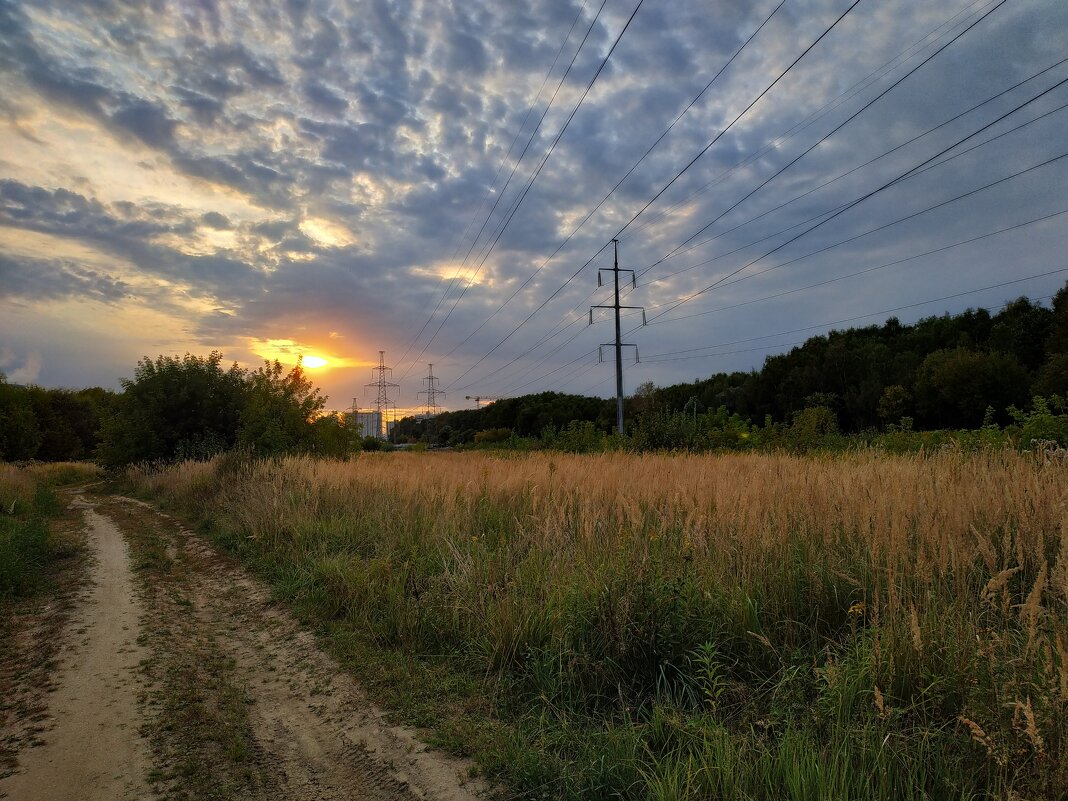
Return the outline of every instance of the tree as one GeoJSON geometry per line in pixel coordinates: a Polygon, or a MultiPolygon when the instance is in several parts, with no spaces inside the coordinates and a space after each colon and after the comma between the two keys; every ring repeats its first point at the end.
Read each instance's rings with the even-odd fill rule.
{"type": "Polygon", "coordinates": [[[1005,354],[975,351],[965,348],[956,348],[951,350],[939,350],[929,355],[919,369],[915,389],[917,413],[924,425],[939,427],[976,427],[981,425],[988,405],[1001,412],[1011,405],[1023,405],[1029,397],[1029,378],[1027,372],[1014,357],[1005,354]]]}
{"type": "Polygon", "coordinates": [[[630,401],[630,414],[636,416],[650,412],[655,408],[656,390],[656,385],[651,381],[645,381],[638,385],[630,401]]]}
{"type": "Polygon", "coordinates": [[[881,420],[886,424],[896,423],[903,417],[907,415],[911,398],[907,389],[898,383],[885,387],[879,402],[878,413],[881,420]]]}
{"type": "Polygon", "coordinates": [[[311,424],[312,434],[312,443],[311,450],[321,456],[340,457],[347,456],[361,450],[362,438],[357,427],[348,425],[343,415],[332,414],[318,416],[311,424]]]}
{"type": "Polygon", "coordinates": [[[791,425],[787,432],[787,441],[794,449],[805,450],[818,446],[825,437],[838,433],[838,422],[835,412],[827,406],[817,406],[805,407],[795,415],[791,425]]]}
{"type": "Polygon", "coordinates": [[[993,318],[993,326],[990,333],[989,345],[991,349],[1012,355],[1027,369],[1033,372],[1040,368],[1044,360],[1046,341],[1049,337],[1053,316],[1050,310],[1021,297],[1009,304],[993,318]]]}
{"type": "Polygon", "coordinates": [[[274,454],[297,450],[315,450],[315,419],[326,403],[314,385],[306,376],[299,361],[287,374],[279,361],[273,361],[249,374],[246,380],[246,398],[241,410],[238,442],[259,454],[274,454]]]}
{"type": "Polygon", "coordinates": [[[41,441],[41,434],[30,398],[25,388],[8,384],[5,376],[0,372],[0,459],[11,461],[31,459],[35,457],[41,441]]]}
{"type": "Polygon", "coordinates": [[[1045,396],[1058,395],[1062,397],[1068,397],[1068,352],[1061,353],[1051,353],[1045,364],[1039,372],[1034,383],[1033,391],[1036,395],[1045,396]]]}
{"type": "Polygon", "coordinates": [[[226,370],[221,366],[222,354],[214,350],[209,356],[160,356],[155,360],[145,357],[139,362],[132,379],[122,380],[123,391],[111,413],[104,419],[98,457],[105,465],[114,467],[141,461],[182,457],[206,457],[233,446],[237,439],[246,390],[245,373],[236,363],[226,370]]]}
{"type": "Polygon", "coordinates": [[[1052,304],[1053,313],[1046,344],[1046,350],[1047,354],[1068,353],[1068,282],[1064,287],[1055,294],[1052,304]]]}

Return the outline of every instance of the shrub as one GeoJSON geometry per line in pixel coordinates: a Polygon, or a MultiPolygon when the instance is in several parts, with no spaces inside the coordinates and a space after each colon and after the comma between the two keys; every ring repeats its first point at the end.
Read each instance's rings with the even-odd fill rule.
{"type": "Polygon", "coordinates": [[[502,442],[508,440],[512,435],[512,430],[509,428],[494,428],[477,432],[474,436],[474,444],[493,444],[502,442]]]}

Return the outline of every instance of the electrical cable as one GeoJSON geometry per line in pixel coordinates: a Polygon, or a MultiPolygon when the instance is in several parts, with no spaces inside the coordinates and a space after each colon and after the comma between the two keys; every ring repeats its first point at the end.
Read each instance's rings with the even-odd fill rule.
{"type": "MultiPolygon", "coordinates": [[[[730,285],[762,274],[796,262],[814,255],[825,252],[835,247],[848,243],[906,221],[939,208],[944,207],[952,203],[986,190],[1026,174],[1042,168],[1068,155],[1067,153],[1047,161],[1021,170],[964,193],[939,202],[933,205],[894,220],[869,230],[836,242],[811,252],[779,264],[745,277],[730,282],[725,285],[730,285]]],[[[1043,117],[1049,116],[1052,112],[1048,112],[1041,117],[1026,122],[987,140],[980,144],[952,155],[942,161],[938,161],[938,158],[979,133],[995,124],[1011,114],[1043,96],[1059,86],[1059,84],[1048,88],[1041,93],[1024,102],[1011,111],[986,125],[949,147],[944,149],[941,154],[937,154],[906,173],[903,177],[899,176],[899,183],[903,182],[934,168],[941,166],[958,157],[963,155],[996,139],[1013,132],[1043,117]]],[[[545,356],[539,363],[540,364],[549,358],[575,339],[581,333],[581,329],[571,336],[550,353],[545,356]]],[[[703,315],[707,312],[699,312],[693,315],[688,315],[668,320],[662,320],[658,322],[655,317],[649,324],[654,325],[677,320],[689,319],[690,317],[703,315]]],[[[664,306],[675,306],[680,305],[694,296],[687,296],[683,298],[663,304],[659,304],[652,308],[661,308],[664,306]]],[[[834,212],[836,213],[851,207],[864,198],[862,197],[840,206],[834,212]]],[[[519,360],[524,354],[520,354],[494,372],[499,372],[519,360]]],[[[798,224],[806,224],[813,220],[822,218],[829,213],[824,212],[798,224]]],[[[722,279],[719,285],[724,285],[726,279],[741,271],[740,268],[722,279]]],[[[577,322],[579,318],[576,318],[563,329],[552,336],[555,336],[561,333],[569,327],[577,322]]],[[[628,335],[641,326],[638,326],[627,331],[628,335]]],[[[762,258],[775,250],[773,249],[759,258],[762,258]]],[[[812,228],[810,228],[794,239],[798,238],[812,228]]],[[[784,230],[789,230],[798,226],[796,225],[784,230]]],[[[666,312],[656,315],[660,318],[666,312]]],[[[732,252],[743,249],[749,245],[747,245],[732,252]]],[[[779,234],[773,234],[771,237],[777,236],[779,234]]],[[[756,259],[751,264],[760,260],[756,259]]]]}
{"type": "MultiPolygon", "coordinates": [[[[504,156],[499,163],[497,170],[489,186],[491,194],[504,167],[511,155],[516,143],[519,139],[540,99],[542,93],[557,64],[562,53],[587,5],[588,0],[584,0],[578,11],[557,51],[553,61],[542,82],[534,99],[528,108],[523,120],[516,132],[504,156]]],[[[466,262],[466,257],[465,262],[458,266],[451,280],[432,311],[420,329],[407,345],[399,363],[403,363],[412,347],[425,330],[458,279],[466,262]]],[[[455,261],[464,240],[488,202],[488,196],[482,202],[478,210],[474,213],[461,234],[458,238],[450,260],[455,261]]],[[[544,113],[531,135],[531,141],[536,134],[544,117],[544,113]]],[[[497,195],[498,201],[507,188],[508,180],[497,195]]],[[[420,315],[425,314],[430,302],[426,303],[420,315]]],[[[487,214],[487,218],[491,216],[496,203],[487,214]]],[[[446,279],[442,276],[438,284],[444,284],[446,279]]],[[[546,107],[546,113],[552,104],[552,99],[546,107]]],[[[411,368],[410,367],[401,375],[402,379],[411,368]]],[[[521,157],[513,168],[512,175],[519,163],[521,157]]],[[[575,56],[581,49],[581,42],[575,56]]],[[[478,234],[472,243],[472,247],[477,238],[478,234]]],[[[559,84],[556,90],[559,91],[559,84]]],[[[566,72],[561,82],[566,76],[566,72]]]]}
{"type": "MultiPolygon", "coordinates": [[[[684,167],[663,187],[654,196],[613,238],[617,237],[647,208],[684,174],[695,163],[735,124],[792,70],[804,57],[838,25],[862,0],[854,0],[848,8],[828,27],[784,70],[729,124],[724,128],[684,167]]],[[[453,388],[457,382],[495,351],[572,282],[582,270],[592,262],[611,242],[604,245],[550,296],[489,351],[457,377],[447,389],[453,388]]],[[[999,0],[1003,4],[1007,0],[999,0]]]]}
{"type": "Polygon", "coordinates": [[[781,0],[772,11],[737,49],[700,91],[677,116],[599,202],[593,207],[556,248],[522,284],[488,317],[446,354],[444,358],[448,357],[465,344],[504,309],[532,281],[584,226],[592,217],[634,172],[674,128],[685,115],[694,107],[745,48],[770,21],[788,0],[781,0]]]}
{"type": "Polygon", "coordinates": [[[641,0],[637,4],[575,106],[552,142],[548,150],[504,220],[490,246],[479,258],[479,263],[470,281],[462,290],[436,330],[424,346],[416,362],[434,341],[467,291],[480,272],[535,182],[561,138],[582,105],[632,21],[645,1],[641,0]]]}
{"type": "MultiPolygon", "coordinates": [[[[607,0],[603,0],[577,48],[568,66],[559,80],[551,98],[542,113],[523,150],[513,166],[505,184],[497,195],[491,208],[471,243],[449,286],[430,315],[417,336],[416,341],[432,320],[464,269],[481,236],[505,194],[510,183],[554,103],[561,89],[589,38],[605,7],[607,0]]],[[[403,372],[401,378],[405,376],[426,351],[426,345],[423,350],[403,372]]],[[[572,24],[573,29],[585,7],[585,3],[572,24]]],[[[551,75],[551,68],[545,79],[551,75]]],[[[569,30],[568,40],[572,31],[569,30]]],[[[561,51],[567,40],[561,46],[561,51]]]]}
{"type": "MultiPolygon", "coordinates": [[[[926,305],[1004,287],[1068,272],[1068,266],[1033,275],[989,285],[936,298],[903,305],[866,314],[858,315],[829,322],[825,322],[781,332],[729,342],[649,355],[644,363],[654,363],[662,361],[675,361],[663,357],[740,344],[817,329],[826,328],[853,322],[870,317],[893,313],[926,305]]],[[[722,354],[706,354],[702,356],[686,358],[703,358],[722,354]]]]}
{"type": "MultiPolygon", "coordinates": [[[[853,201],[843,208],[779,245],[724,276],[703,289],[691,294],[680,300],[670,308],[656,315],[655,319],[669,313],[679,306],[710,291],[730,278],[796,241],[879,193],[896,185],[963,143],[993,126],[1045,95],[1065,82],[1063,81],[1038,94],[976,130],[910,169],[853,201]]],[[[1030,169],[1039,168],[1068,155],[1066,153],[1030,169]]]]}
{"type": "MultiPolygon", "coordinates": [[[[883,230],[891,226],[919,216],[935,209],[944,207],[949,204],[1014,179],[1052,164],[1068,156],[1068,151],[1051,159],[1024,169],[949,199],[945,200],[919,211],[915,212],[866,232],[832,244],[791,260],[738,280],[743,280],[786,265],[831,249],[847,242],[852,241],[879,230],[883,230]]],[[[891,264],[898,263],[934,253],[1011,230],[1056,216],[1065,212],[1057,212],[1049,215],[1031,220],[990,233],[979,236],[921,254],[884,265],[871,269],[880,269],[891,264]]],[[[580,362],[595,354],[597,350],[591,350],[564,365],[544,375],[524,383],[518,389],[541,380],[554,374],[559,370],[580,362]]],[[[651,326],[669,323],[717,312],[723,309],[709,310],[667,320],[654,320],[648,324],[651,326]]],[[[570,338],[559,346],[553,353],[557,352],[572,341],[586,329],[582,328],[570,338]]],[[[625,334],[630,334],[643,326],[639,325],[628,330],[625,334]]],[[[676,306],[682,303],[671,302],[676,306]]],[[[513,388],[509,394],[513,392],[518,388],[513,388]]],[[[812,285],[818,286],[823,284],[812,285]]]]}

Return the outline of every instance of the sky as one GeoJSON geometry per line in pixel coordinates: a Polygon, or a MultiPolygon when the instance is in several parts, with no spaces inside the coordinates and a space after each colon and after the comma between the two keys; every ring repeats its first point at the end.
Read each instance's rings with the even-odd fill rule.
{"type": "Polygon", "coordinates": [[[588,308],[612,302],[613,237],[618,241],[624,300],[636,309],[623,314],[626,368],[627,393],[643,381],[663,386],[723,371],[758,369],[765,358],[831,329],[999,306],[1018,296],[1047,300],[1068,281],[1068,82],[1068,2],[1047,0],[551,0],[520,3],[480,0],[292,0],[288,2],[0,0],[0,370],[12,381],[52,387],[119,386],[141,357],[217,351],[245,366],[303,358],[334,409],[371,405],[371,370],[384,350],[401,412],[418,407],[430,363],[447,409],[473,406],[466,396],[503,397],[544,390],[614,394],[613,352],[597,348],[614,340],[611,310],[588,308]]]}

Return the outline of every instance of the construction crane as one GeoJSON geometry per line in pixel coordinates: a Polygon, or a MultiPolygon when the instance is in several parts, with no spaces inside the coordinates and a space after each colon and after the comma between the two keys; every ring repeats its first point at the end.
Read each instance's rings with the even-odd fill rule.
{"type": "Polygon", "coordinates": [[[483,396],[477,395],[475,396],[465,396],[465,400],[474,400],[476,403],[476,409],[481,407],[481,402],[485,400],[485,401],[492,402],[501,399],[500,397],[492,396],[483,396]]]}

